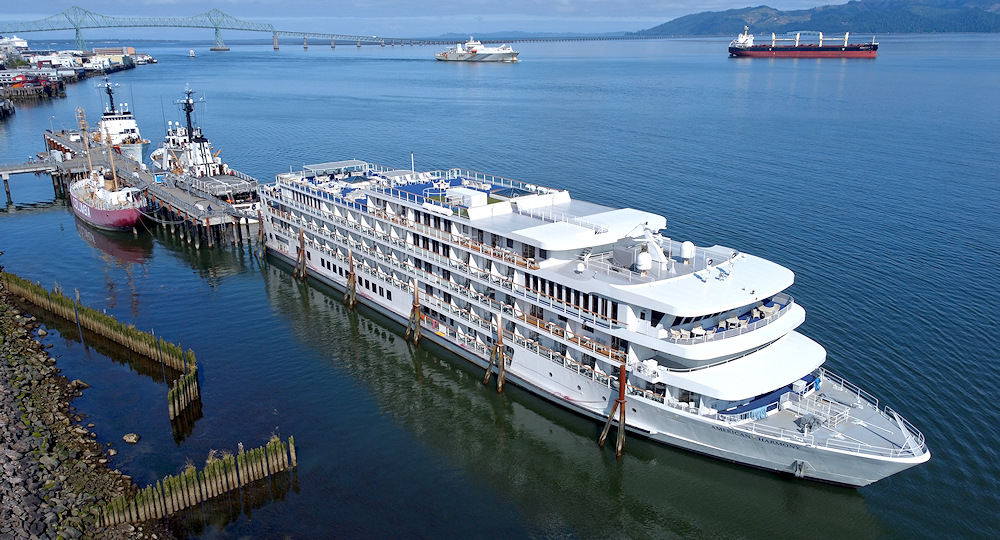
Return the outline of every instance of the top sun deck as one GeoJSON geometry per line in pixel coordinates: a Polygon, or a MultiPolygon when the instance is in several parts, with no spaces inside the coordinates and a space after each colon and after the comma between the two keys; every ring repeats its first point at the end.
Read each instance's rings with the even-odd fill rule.
{"type": "Polygon", "coordinates": [[[340,195],[350,188],[371,190],[371,197],[412,203],[433,212],[475,222],[478,226],[550,251],[579,250],[616,241],[635,232],[641,226],[657,231],[666,226],[666,220],[662,216],[631,208],[617,209],[589,202],[573,200],[568,192],[460,169],[423,172],[385,168],[358,160],[346,160],[305,166],[303,172],[278,175],[279,180],[298,181],[340,195]]]}
{"type": "MultiPolygon", "coordinates": [[[[778,293],[793,283],[793,273],[777,264],[721,246],[699,247],[660,236],[659,231],[667,226],[664,216],[631,208],[619,209],[571,198],[570,192],[461,169],[419,172],[388,168],[354,159],[305,166],[303,171],[279,174],[277,180],[334,200],[349,200],[370,212],[387,209],[398,214],[402,206],[443,216],[512,242],[540,249],[538,276],[563,281],[592,280],[592,285],[580,288],[609,293],[613,286],[623,298],[635,294],[671,313],[722,311],[731,307],[734,297],[746,296],[748,302],[778,293]],[[641,268],[640,259],[651,253],[650,266],[641,268]]],[[[436,231],[442,236],[452,235],[452,231],[436,231]]],[[[505,250],[503,244],[490,249],[505,250]]]]}

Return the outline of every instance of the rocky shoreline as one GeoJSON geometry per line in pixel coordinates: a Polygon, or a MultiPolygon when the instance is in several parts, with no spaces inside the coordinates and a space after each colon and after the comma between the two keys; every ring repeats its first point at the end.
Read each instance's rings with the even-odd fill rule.
{"type": "Polygon", "coordinates": [[[99,527],[98,510],[117,496],[134,493],[138,490],[129,477],[108,466],[111,452],[95,441],[97,435],[81,423],[83,418],[72,409],[70,402],[89,386],[80,381],[69,381],[60,371],[36,337],[44,338],[45,332],[33,317],[21,312],[4,289],[0,294],[0,441],[0,538],[25,539],[124,538],[174,538],[163,522],[152,521],[133,526],[99,527]]]}

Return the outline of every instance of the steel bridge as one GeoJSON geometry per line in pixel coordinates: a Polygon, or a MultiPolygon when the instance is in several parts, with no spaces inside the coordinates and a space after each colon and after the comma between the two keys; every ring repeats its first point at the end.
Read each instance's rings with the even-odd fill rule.
{"type": "Polygon", "coordinates": [[[442,42],[401,38],[394,38],[374,36],[364,36],[276,30],[271,24],[259,23],[241,20],[216,9],[190,17],[122,17],[103,15],[78,7],[72,7],[60,13],[40,20],[19,22],[0,22],[0,34],[4,34],[67,30],[75,30],[77,50],[86,50],[86,44],[81,30],[91,28],[128,28],[151,27],[190,28],[213,28],[215,33],[215,41],[212,50],[224,51],[228,50],[222,38],[222,30],[232,30],[269,33],[273,35],[274,48],[278,49],[278,36],[302,37],[305,47],[309,38],[328,39],[333,47],[337,41],[361,44],[393,45],[397,43],[414,45],[437,44],[442,42]]]}
{"type": "MultiPolygon", "coordinates": [[[[82,30],[86,28],[127,28],[150,27],[189,28],[213,28],[215,33],[215,42],[211,50],[220,51],[228,50],[222,37],[222,30],[230,30],[271,33],[273,40],[274,50],[279,48],[279,36],[302,38],[304,47],[308,48],[308,39],[329,40],[331,47],[335,48],[337,42],[364,45],[430,45],[453,44],[455,40],[435,40],[373,36],[277,30],[270,24],[245,21],[215,9],[202,14],[189,17],[120,17],[98,14],[79,7],[72,7],[60,13],[40,20],[19,22],[0,22],[0,34],[69,30],[75,30],[77,50],[87,50],[82,30]]],[[[574,41],[642,40],[658,38],[645,36],[603,36],[599,37],[573,37],[508,39],[503,41],[507,43],[523,42],[574,41]]],[[[482,39],[482,43],[499,43],[500,40],[482,39]]]]}

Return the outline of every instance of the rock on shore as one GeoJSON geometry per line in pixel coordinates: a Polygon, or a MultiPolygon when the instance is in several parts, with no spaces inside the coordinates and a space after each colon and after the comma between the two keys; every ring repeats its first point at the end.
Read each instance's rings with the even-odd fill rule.
{"type": "Polygon", "coordinates": [[[38,325],[33,317],[21,313],[4,291],[0,290],[0,538],[24,539],[89,538],[172,538],[162,522],[154,522],[105,528],[99,526],[97,510],[116,496],[137,491],[131,479],[108,467],[109,456],[88,429],[74,421],[69,402],[87,386],[79,381],[68,382],[33,334],[38,325]]]}

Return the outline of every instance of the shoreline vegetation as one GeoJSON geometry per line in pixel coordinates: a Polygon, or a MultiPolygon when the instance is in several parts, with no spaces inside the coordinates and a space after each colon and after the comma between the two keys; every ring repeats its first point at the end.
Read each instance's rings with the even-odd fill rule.
{"type": "Polygon", "coordinates": [[[100,509],[119,497],[136,494],[139,490],[130,477],[110,467],[111,460],[117,452],[96,442],[92,424],[84,424],[84,417],[70,403],[90,386],[79,380],[70,381],[63,375],[41,341],[47,334],[35,318],[20,308],[23,303],[0,284],[0,439],[0,538],[109,538],[174,538],[162,520],[151,520],[135,525],[125,524],[103,528],[99,523],[100,509]]]}

